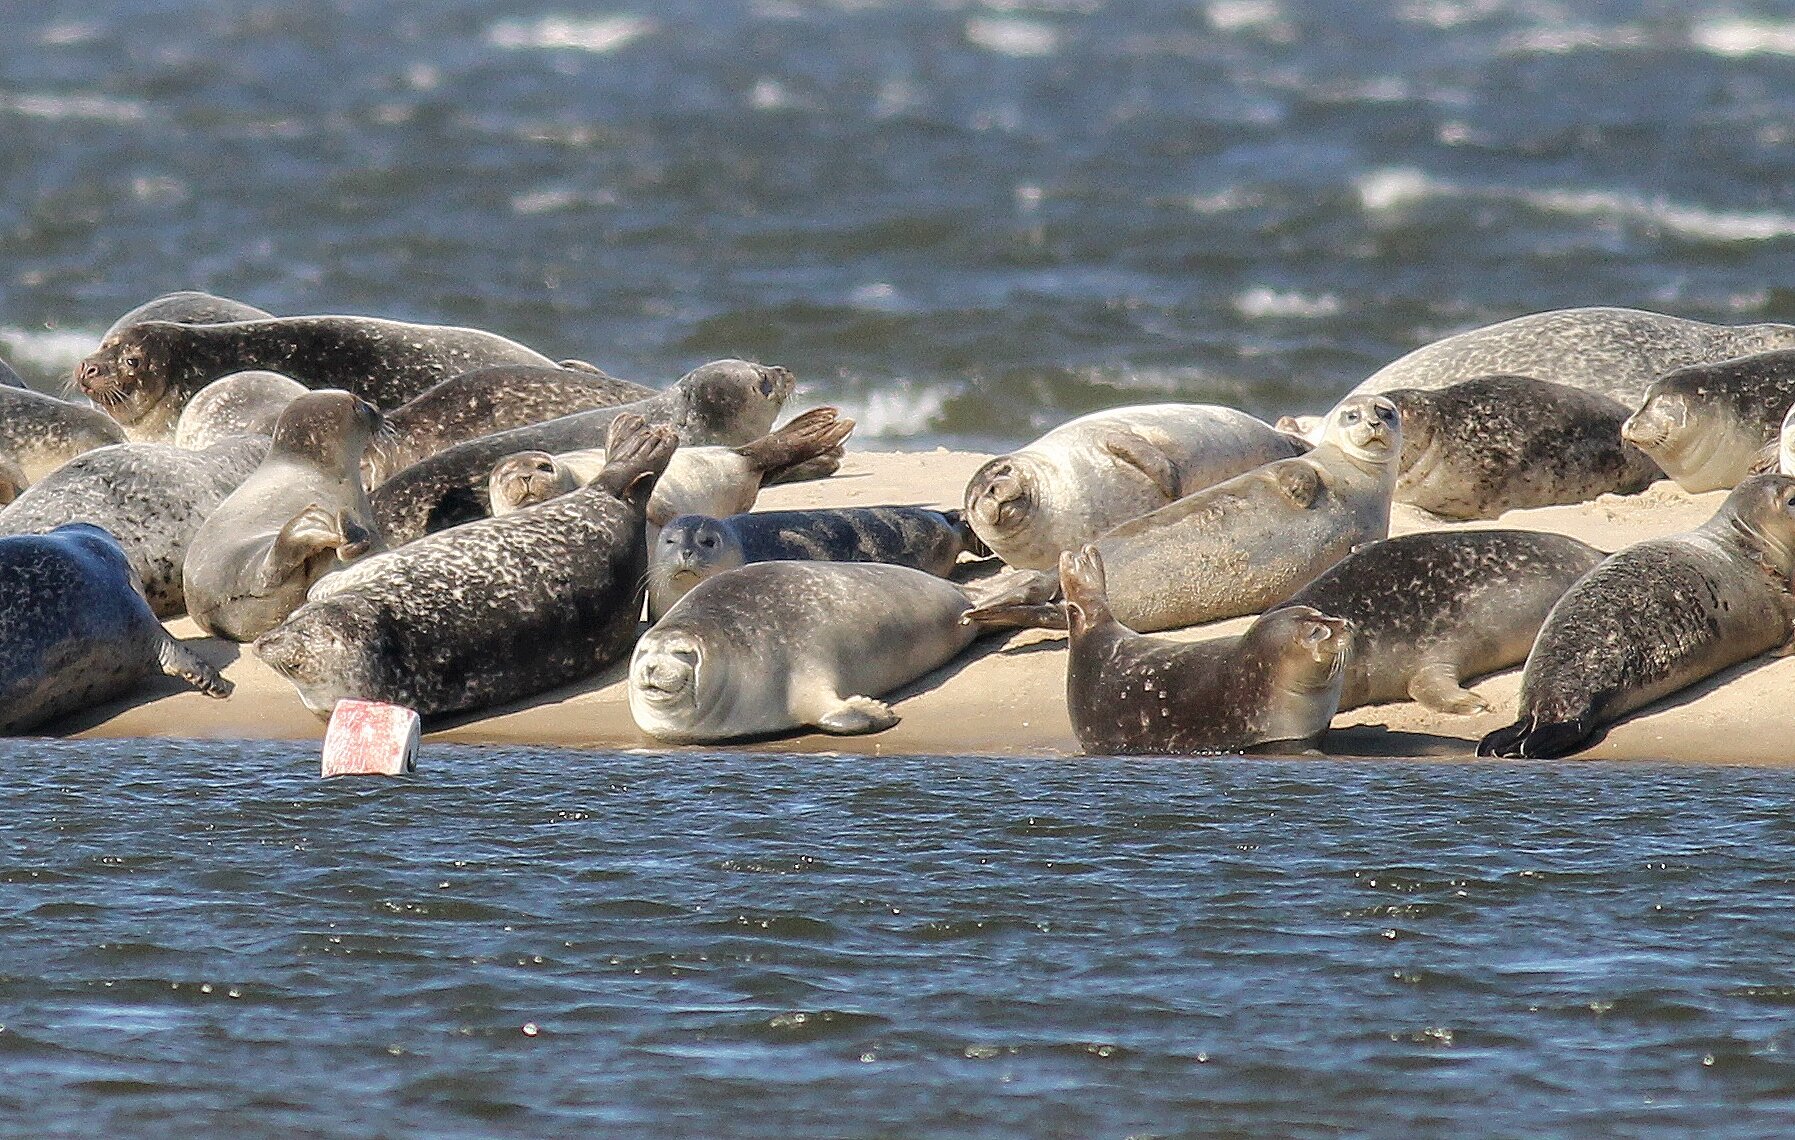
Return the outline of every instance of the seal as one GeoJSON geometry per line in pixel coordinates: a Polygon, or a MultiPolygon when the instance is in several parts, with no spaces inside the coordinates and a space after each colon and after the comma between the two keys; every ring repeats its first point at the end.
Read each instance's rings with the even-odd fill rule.
{"type": "Polygon", "coordinates": [[[307,591],[322,575],[378,548],[371,507],[361,479],[361,461],[382,420],[375,406],[346,392],[323,390],[299,396],[280,414],[266,458],[206,519],[189,546],[182,567],[187,612],[205,632],[246,643],[272,628],[306,600],[307,591]]]}
{"type": "Polygon", "coordinates": [[[696,514],[681,514],[662,527],[651,552],[648,575],[650,616],[658,618],[700,581],[750,563],[780,560],[868,562],[905,566],[940,577],[951,576],[962,552],[983,556],[988,552],[959,512],[904,506],[884,506],[740,513],[720,518],[696,514]]]}
{"type": "Polygon", "coordinates": [[[1662,475],[1656,463],[1620,437],[1629,409],[1603,395],[1523,376],[1487,376],[1435,389],[1395,389],[1384,393],[1400,411],[1403,436],[1401,464],[1394,499],[1454,520],[1494,518],[1510,510],[1585,502],[1605,493],[1632,494],[1643,490],[1662,475]]]}
{"type": "Polygon", "coordinates": [[[186,324],[219,324],[273,318],[272,313],[236,300],[195,290],[184,290],[161,295],[131,310],[116,320],[103,337],[102,341],[131,326],[152,321],[165,321],[186,324]]]}
{"type": "Polygon", "coordinates": [[[989,460],[970,480],[964,494],[964,510],[974,530],[999,558],[1018,569],[1054,570],[1061,551],[1074,549],[1117,525],[1265,463],[1302,454],[1308,445],[1240,411],[1211,405],[1167,404],[1122,408],[1088,415],[1059,426],[1016,452],[989,460]]]}
{"type": "Polygon", "coordinates": [[[610,425],[619,415],[634,415],[673,428],[681,442],[688,445],[741,445],[765,435],[796,382],[788,370],[736,360],[720,360],[693,370],[665,392],[632,404],[592,410],[465,441],[402,470],[375,489],[373,500],[378,528],[390,544],[408,543],[426,534],[487,516],[487,488],[493,467],[500,459],[524,451],[544,451],[552,454],[602,445],[610,425]]]}
{"type": "Polygon", "coordinates": [[[1107,605],[1103,561],[1096,545],[1087,545],[1079,552],[1062,554],[1059,570],[1069,635],[1066,699],[1073,727],[1086,753],[1183,755],[1240,752],[1272,745],[1284,750],[1314,748],[1330,724],[1342,696],[1343,662],[1356,641],[1350,622],[1307,606],[1286,606],[1259,617],[1241,636],[1186,643],[1140,634],[1119,623],[1107,605]]]}
{"type": "Polygon", "coordinates": [[[1329,413],[1322,443],[1306,455],[1267,464],[1116,527],[1095,541],[1105,564],[1109,604],[1117,619],[1136,631],[1149,632],[1260,612],[1286,599],[1360,545],[1386,537],[1403,438],[1395,405],[1382,396],[1350,396],[1329,413]]]}
{"type": "Polygon", "coordinates": [[[607,375],[589,366],[579,369],[564,367],[547,368],[515,365],[481,369],[447,379],[387,414],[386,421],[391,435],[372,453],[363,473],[370,486],[376,486],[400,470],[460,442],[497,432],[541,422],[582,411],[623,405],[655,397],[656,390],[607,375]]]}
{"type": "Polygon", "coordinates": [[[1478,755],[1535,758],[1564,756],[1589,746],[1603,728],[1627,714],[1732,666],[1779,647],[1787,653],[1795,607],[1789,577],[1795,570],[1795,478],[1772,473],[1752,477],[1738,484],[1709,522],[1690,532],[1638,542],[1610,556],[1576,583],[1552,609],[1525,661],[1518,720],[1483,737],[1478,755]]]}
{"type": "Polygon", "coordinates": [[[842,736],[881,731],[899,722],[898,714],[877,698],[949,662],[980,634],[981,627],[959,620],[975,603],[974,593],[1008,588],[1003,581],[973,591],[917,569],[873,563],[775,561],[756,563],[704,580],[685,595],[638,643],[629,668],[629,704],[638,728],[657,739],[678,743],[718,741],[812,728],[842,736]]]}
{"type": "Polygon", "coordinates": [[[20,465],[10,456],[0,451],[0,505],[9,504],[21,494],[29,485],[29,481],[20,465]]]}
{"type": "Polygon", "coordinates": [[[10,457],[27,481],[39,481],[80,454],[124,440],[123,432],[107,415],[93,408],[27,389],[0,388],[0,453],[10,457]]]}
{"type": "Polygon", "coordinates": [[[272,436],[275,424],[283,410],[297,398],[310,390],[290,378],[263,369],[232,374],[208,384],[195,395],[181,411],[173,439],[176,446],[198,450],[234,435],[250,434],[272,436]]]}
{"type": "Polygon", "coordinates": [[[86,452],[40,481],[0,512],[0,535],[41,533],[70,522],[89,522],[110,532],[124,549],[155,613],[163,618],[184,612],[182,568],[187,548],[207,516],[260,464],[270,445],[266,437],[237,436],[196,452],[165,444],[118,444],[86,452]]]}
{"type": "Polygon", "coordinates": [[[1733,487],[1761,466],[1762,451],[1776,443],[1784,417],[1795,402],[1795,350],[1767,352],[1714,364],[1683,367],[1662,377],[1648,389],[1642,405],[1623,425],[1622,438],[1651,456],[1668,475],[1690,494],[1733,487]]]}
{"type": "Polygon", "coordinates": [[[624,655],[635,638],[646,559],[644,544],[645,509],[654,483],[677,445],[672,429],[629,416],[615,419],[607,440],[611,463],[593,484],[526,511],[469,524],[369,558],[317,582],[307,602],[253,644],[255,654],[294,684],[307,708],[326,717],[339,698],[352,697],[402,704],[427,715],[490,707],[590,676],[624,655]]]}
{"type": "Polygon", "coordinates": [[[233,687],[216,670],[173,639],[148,608],[125,552],[107,531],[85,523],[62,525],[43,535],[16,535],[0,538],[0,658],[0,732],[19,733],[130,691],[147,675],[158,672],[183,679],[208,696],[223,698],[233,687]]]}
{"type": "Polygon", "coordinates": [[[159,321],[140,321],[110,335],[76,367],[74,378],[82,393],[119,422],[134,442],[159,442],[171,439],[182,407],[204,386],[235,371],[266,370],[282,373],[308,387],[349,390],[383,408],[396,407],[452,375],[501,364],[552,366],[554,362],[528,348],[482,330],[350,316],[301,316],[201,325],[159,321]]]}
{"type": "Polygon", "coordinates": [[[1768,323],[1738,326],[1716,325],[1643,310],[1603,307],[1554,310],[1532,314],[1456,334],[1416,349],[1382,368],[1353,389],[1353,394],[1380,393],[1399,388],[1433,389],[1485,375],[1524,375],[1605,395],[1630,408],[1639,407],[1651,383],[1674,369],[1795,346],[1795,325],[1768,323]]]}
{"type": "Polygon", "coordinates": [[[1576,581],[1602,561],[1605,553],[1567,536],[1521,530],[1491,529],[1423,532],[1388,539],[1357,549],[1292,597],[1288,605],[1305,605],[1348,620],[1354,631],[1353,649],[1347,660],[1339,708],[1413,699],[1436,712],[1466,715],[1489,711],[1488,702],[1463,687],[1465,681],[1523,663],[1551,608],[1576,581]]]}

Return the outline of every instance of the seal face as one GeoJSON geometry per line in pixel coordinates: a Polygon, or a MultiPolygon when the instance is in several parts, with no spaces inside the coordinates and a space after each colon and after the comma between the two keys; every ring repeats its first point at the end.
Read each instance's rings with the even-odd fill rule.
{"type": "Polygon", "coordinates": [[[194,450],[202,449],[230,436],[248,434],[272,436],[275,424],[284,408],[310,389],[287,377],[263,369],[230,374],[205,386],[188,402],[180,413],[173,440],[176,446],[194,450]]]}
{"type": "Polygon", "coordinates": [[[1622,437],[1652,457],[1678,484],[1691,493],[1734,487],[1760,465],[1763,451],[1778,440],[1780,424],[1795,401],[1795,350],[1784,350],[1675,370],[1651,385],[1641,408],[1623,424],[1622,437]]]}
{"type": "Polygon", "coordinates": [[[1589,501],[1604,493],[1635,494],[1660,477],[1659,467],[1643,453],[1620,438],[1628,408],[1602,395],[1520,376],[1491,376],[1465,381],[1436,390],[1398,389],[1385,393],[1400,410],[1403,432],[1402,461],[1394,498],[1450,519],[1494,518],[1510,510],[1589,501]]]}
{"type": "Polygon", "coordinates": [[[304,602],[308,590],[322,575],[375,550],[380,544],[360,474],[361,461],[381,423],[380,413],[369,403],[347,392],[307,392],[288,405],[278,418],[269,452],[260,466],[207,517],[188,549],[182,570],[188,614],[208,633],[246,643],[266,632],[304,602]]]}
{"type": "Polygon", "coordinates": [[[1486,701],[1462,687],[1465,680],[1518,665],[1525,659],[1546,616],[1566,591],[1604,558],[1604,553],[1567,536],[1531,531],[1494,529],[1421,532],[1372,543],[1354,551],[1292,597],[1289,604],[1308,606],[1348,620],[1354,631],[1353,648],[1346,665],[1339,708],[1413,699],[1438,712],[1468,714],[1489,711],[1486,701]]]}
{"type": "Polygon", "coordinates": [[[1121,523],[1265,463],[1302,454],[1307,445],[1237,410],[1210,405],[1168,404],[1116,409],[1074,419],[1016,452],[993,459],[972,476],[964,495],[964,511],[974,530],[996,555],[1013,567],[1046,570],[1056,568],[1059,552],[1075,548],[1121,523]]]}
{"type": "Polygon", "coordinates": [[[1526,661],[1517,721],[1484,737],[1478,754],[1514,757],[1558,757],[1585,748],[1603,727],[1640,708],[1734,665],[1788,643],[1791,625],[1790,575],[1795,569],[1795,478],[1769,473],[1741,481],[1710,521],[1690,532],[1636,543],[1609,557],[1582,578],[1553,607],[1526,661]]]}
{"type": "Polygon", "coordinates": [[[80,523],[58,526],[45,535],[17,535],[0,538],[0,677],[0,732],[18,733],[128,692],[148,674],[160,671],[189,680],[209,695],[223,697],[232,689],[214,670],[173,641],[146,605],[127,557],[116,541],[99,527],[80,523]]]}
{"type": "Polygon", "coordinates": [[[293,683],[309,710],[326,717],[339,698],[354,697],[403,704],[427,715],[490,707],[592,675],[625,655],[636,633],[645,560],[645,504],[676,443],[672,431],[632,416],[617,420],[607,441],[613,458],[604,475],[585,488],[505,518],[484,520],[374,556],[317,582],[307,602],[255,642],[254,653],[293,683]]]}

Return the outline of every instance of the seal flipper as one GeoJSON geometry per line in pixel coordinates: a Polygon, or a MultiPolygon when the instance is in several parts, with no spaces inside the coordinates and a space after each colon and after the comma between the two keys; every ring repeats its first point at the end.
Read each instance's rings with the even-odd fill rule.
{"type": "Polygon", "coordinates": [[[1491,706],[1481,697],[1463,687],[1456,668],[1450,662],[1432,662],[1417,670],[1411,677],[1407,687],[1410,697],[1433,711],[1459,715],[1472,715],[1490,711],[1491,706]]]}
{"type": "Polygon", "coordinates": [[[1298,460],[1276,462],[1263,469],[1264,475],[1294,506],[1306,508],[1313,504],[1323,488],[1320,475],[1311,463],[1298,460]]]}
{"type": "Polygon", "coordinates": [[[1064,606],[1057,599],[1060,593],[1060,580],[1058,574],[1042,571],[1010,571],[964,588],[973,606],[961,614],[960,623],[993,630],[1031,628],[1068,629],[1064,606]]]}
{"type": "Polygon", "coordinates": [[[814,726],[828,733],[839,735],[858,735],[882,731],[896,725],[901,718],[885,703],[864,695],[857,695],[843,698],[821,715],[812,719],[814,726]]]}
{"type": "Polygon", "coordinates": [[[221,699],[229,696],[234,690],[234,684],[225,678],[217,669],[171,637],[165,635],[158,649],[158,663],[163,673],[187,682],[200,692],[210,697],[221,699]]]}
{"type": "Polygon", "coordinates": [[[1172,461],[1163,450],[1135,432],[1125,429],[1116,428],[1103,431],[1098,441],[1103,450],[1116,459],[1140,471],[1171,501],[1181,497],[1181,481],[1172,461]]]}
{"type": "MultiPolygon", "coordinates": [[[[350,538],[344,532],[345,517],[340,513],[334,514],[314,502],[287,521],[276,536],[255,575],[252,589],[258,594],[270,593],[291,576],[309,559],[326,550],[336,551],[350,544],[350,538]]],[[[366,532],[357,527],[363,538],[369,538],[366,532]]]]}
{"type": "Polygon", "coordinates": [[[1509,758],[1559,758],[1578,750],[1593,734],[1594,726],[1587,719],[1570,721],[1542,722],[1536,712],[1512,724],[1489,733],[1479,742],[1477,755],[1509,758]]]}
{"type": "Polygon", "coordinates": [[[840,416],[838,408],[824,406],[804,412],[777,430],[733,449],[760,472],[763,483],[786,483],[826,477],[839,469],[843,443],[855,426],[855,421],[840,416]]]}

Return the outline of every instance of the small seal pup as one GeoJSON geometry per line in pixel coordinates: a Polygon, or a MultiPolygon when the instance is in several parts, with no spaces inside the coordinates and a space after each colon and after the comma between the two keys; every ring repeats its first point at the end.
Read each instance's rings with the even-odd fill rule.
{"type": "Polygon", "coordinates": [[[1015,452],[992,459],[973,475],[964,493],[964,513],[981,539],[1007,564],[1018,569],[1054,570],[1060,551],[1074,549],[1115,526],[1267,462],[1303,454],[1307,445],[1238,410],[1210,405],[1166,404],[1112,409],[1071,420],[1015,452]]]}
{"type": "Polygon", "coordinates": [[[1552,609],[1526,660],[1517,722],[1489,733],[1478,745],[1479,756],[1561,757],[1587,746],[1603,728],[1629,713],[1767,650],[1788,649],[1795,606],[1789,579],[1795,568],[1795,478],[1772,473],[1750,477],[1736,487],[1709,522],[1690,532],[1639,542],[1612,555],[1576,583],[1552,609]]]}
{"type": "Polygon", "coordinates": [[[171,439],[182,408],[205,385],[231,373],[249,370],[277,371],[310,388],[335,388],[353,392],[383,408],[398,406],[448,377],[479,368],[505,364],[552,366],[554,362],[526,347],[481,330],[348,316],[301,316],[201,325],[161,321],[139,322],[111,334],[75,368],[74,379],[81,392],[120,423],[132,441],[159,442],[171,439]]]}
{"type": "Polygon", "coordinates": [[[327,717],[339,698],[354,697],[401,704],[428,715],[483,708],[535,694],[593,674],[625,655],[636,634],[646,560],[643,529],[648,496],[677,444],[672,430],[629,415],[614,420],[607,441],[611,461],[604,475],[585,488],[505,518],[481,520],[372,557],[318,581],[307,602],[253,644],[255,654],[294,684],[307,708],[327,717]]]}
{"type": "Polygon", "coordinates": [[[1435,389],[1479,376],[1497,374],[1524,375],[1605,395],[1630,408],[1639,407],[1650,384],[1674,369],[1795,346],[1795,325],[1769,323],[1739,326],[1722,326],[1641,310],[1593,306],[1541,312],[1466,331],[1420,347],[1380,369],[1352,390],[1357,394],[1403,388],[1435,389]]]}
{"type": "Polygon", "coordinates": [[[628,687],[631,712],[639,728],[657,739],[678,743],[719,741],[811,728],[843,736],[881,731],[899,722],[898,714],[877,698],[949,662],[983,631],[959,619],[976,604],[971,594],[1008,590],[1006,578],[968,588],[909,567],[868,563],[774,561],[753,564],[706,579],[685,595],[638,643],[630,665],[628,687]]]}
{"type": "Polygon", "coordinates": [[[238,642],[250,642],[296,610],[317,578],[378,548],[379,542],[360,472],[362,458],[382,421],[375,406],[346,392],[325,390],[305,393],[279,415],[268,454],[259,467],[208,516],[189,545],[182,569],[187,613],[206,632],[238,642]]]}
{"type": "Polygon", "coordinates": [[[124,549],[155,613],[161,618],[181,614],[185,608],[182,569],[187,547],[207,516],[260,464],[270,445],[267,437],[237,436],[196,452],[164,444],[116,444],[82,454],[34,485],[0,512],[0,535],[40,533],[69,522],[89,522],[111,533],[124,549]]]}
{"type": "Polygon", "coordinates": [[[310,390],[296,381],[275,372],[253,370],[231,374],[206,385],[182,408],[173,439],[176,446],[200,450],[233,435],[250,434],[272,436],[275,424],[283,410],[296,399],[310,390]]]}
{"type": "Polygon", "coordinates": [[[637,403],[592,410],[465,441],[402,470],[375,489],[373,499],[379,530],[392,545],[410,542],[422,535],[488,516],[487,486],[495,463],[522,451],[543,451],[553,454],[603,444],[609,426],[620,414],[638,415],[652,424],[670,425],[685,446],[739,445],[765,436],[796,382],[789,370],[736,360],[720,360],[694,369],[669,389],[637,403]]]}
{"type": "Polygon", "coordinates": [[[28,482],[40,480],[80,454],[125,440],[122,430],[107,415],[93,408],[31,390],[0,387],[0,452],[12,458],[28,482]]]}
{"type": "Polygon", "coordinates": [[[1438,389],[1395,389],[1384,393],[1400,411],[1403,434],[1402,459],[1394,499],[1451,519],[1494,518],[1510,510],[1584,502],[1606,493],[1631,494],[1644,490],[1662,474],[1656,463],[1620,437],[1629,409],[1602,395],[1528,377],[1499,375],[1464,381],[1438,389]]]}
{"type": "Polygon", "coordinates": [[[211,666],[175,641],[148,608],[126,554],[109,533],[88,523],[60,525],[44,535],[12,535],[0,540],[0,732],[18,733],[125,693],[155,671],[185,680],[208,696],[223,698],[233,687],[211,666]]]}
{"type": "Polygon", "coordinates": [[[1567,536],[1518,529],[1423,531],[1360,547],[1293,596],[1287,604],[1308,606],[1349,620],[1354,630],[1354,646],[1346,664],[1340,709],[1412,699],[1435,711],[1463,715],[1489,711],[1486,701],[1462,687],[1463,681],[1521,664],[1552,607],[1576,581],[1602,561],[1605,553],[1567,536]]]}
{"type": "Polygon", "coordinates": [[[648,573],[650,616],[658,618],[700,581],[747,564],[778,560],[869,562],[906,566],[943,578],[951,575],[962,551],[982,556],[989,552],[965,522],[961,512],[906,506],[882,506],[740,513],[718,518],[695,513],[679,515],[662,527],[652,549],[648,573]]]}
{"type": "Polygon", "coordinates": [[[1650,386],[1642,405],[1623,425],[1622,438],[1649,454],[1670,477],[1691,494],[1732,487],[1761,466],[1762,451],[1777,440],[1783,418],[1795,401],[1795,349],[1677,369],[1650,386]]]}
{"type": "Polygon", "coordinates": [[[185,324],[218,324],[252,320],[271,319],[274,314],[242,302],[196,290],[183,290],[162,295],[131,310],[116,320],[103,336],[102,341],[126,328],[149,321],[167,321],[185,324]]]}

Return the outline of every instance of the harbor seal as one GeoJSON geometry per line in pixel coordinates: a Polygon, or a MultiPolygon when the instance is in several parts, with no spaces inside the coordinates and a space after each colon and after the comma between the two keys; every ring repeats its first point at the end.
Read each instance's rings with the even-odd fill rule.
{"type": "Polygon", "coordinates": [[[1121,408],[1080,417],[1056,428],[1017,451],[988,461],[970,479],[964,494],[964,511],[974,530],[998,557],[1016,569],[1054,570],[1060,551],[1074,549],[1121,523],[1265,463],[1302,454],[1307,445],[1242,412],[1213,405],[1167,404],[1121,408]]]}
{"type": "Polygon", "coordinates": [[[1069,632],[1066,700],[1074,730],[1086,753],[1182,755],[1240,752],[1269,745],[1313,749],[1327,729],[1341,699],[1344,661],[1357,641],[1349,621],[1307,606],[1286,606],[1257,618],[1242,636],[1182,643],[1137,633],[1115,619],[1107,604],[1102,557],[1094,544],[1062,555],[1059,571],[1069,632]]]}
{"type": "Polygon", "coordinates": [[[102,341],[131,326],[151,321],[165,321],[186,324],[218,324],[252,320],[272,319],[272,313],[236,300],[195,290],[183,290],[162,295],[131,310],[116,320],[102,337],[102,341]]]}
{"type": "Polygon", "coordinates": [[[907,506],[870,507],[774,511],[715,517],[695,513],[679,515],[662,527],[651,553],[648,573],[650,616],[658,618],[700,581],[747,564],[778,560],[869,562],[905,566],[944,578],[952,574],[962,551],[982,556],[988,552],[959,512],[907,506]]]}
{"type": "Polygon", "coordinates": [[[202,449],[233,435],[250,434],[272,436],[275,424],[283,410],[296,399],[311,390],[288,377],[262,369],[231,374],[206,385],[182,408],[173,439],[174,445],[192,450],[202,449]]]}
{"type": "Polygon", "coordinates": [[[27,389],[0,388],[0,453],[10,457],[28,482],[37,482],[79,455],[97,448],[124,441],[124,433],[108,416],[93,408],[27,389]]]}
{"type": "Polygon", "coordinates": [[[669,389],[641,402],[596,409],[465,441],[402,470],[375,489],[373,499],[379,530],[392,545],[410,542],[423,535],[488,516],[487,488],[493,467],[500,459],[524,451],[544,451],[552,454],[601,445],[610,424],[621,414],[638,415],[652,424],[670,425],[685,446],[739,445],[765,436],[796,382],[789,370],[736,360],[720,360],[695,368],[669,389]]]}
{"type": "Polygon", "coordinates": [[[361,479],[361,459],[382,422],[375,406],[346,392],[323,390],[300,395],[279,416],[265,460],[206,519],[189,545],[182,569],[187,612],[205,632],[246,643],[270,629],[305,601],[308,590],[322,575],[380,548],[368,498],[361,479]]]}
{"type": "Polygon", "coordinates": [[[299,316],[204,325],[144,320],[111,334],[75,368],[74,379],[81,392],[120,423],[132,441],[157,442],[171,440],[182,406],[206,384],[237,371],[270,370],[289,376],[307,387],[349,390],[383,408],[396,407],[452,375],[505,363],[553,367],[549,358],[495,334],[475,329],[409,323],[355,316],[299,316]]]}
{"type": "Polygon", "coordinates": [[[1286,604],[1305,605],[1350,621],[1354,632],[1353,649],[1346,662],[1340,709],[1412,699],[1437,712],[1465,715],[1489,711],[1486,701],[1463,687],[1464,681],[1521,664],[1551,609],[1573,584],[1604,559],[1605,553],[1567,536],[1522,530],[1492,529],[1424,532],[1391,538],[1359,548],[1298,592],[1286,604]]]}
{"type": "Polygon", "coordinates": [[[646,561],[643,531],[651,488],[677,445],[672,429],[628,415],[614,420],[607,440],[611,461],[602,477],[583,489],[503,518],[483,520],[371,557],[317,582],[307,602],[253,644],[255,654],[294,684],[306,706],[322,718],[340,698],[353,697],[407,705],[424,716],[494,706],[592,675],[625,654],[636,635],[646,561]]]}
{"type": "Polygon", "coordinates": [[[591,366],[546,368],[513,365],[481,369],[447,379],[386,414],[390,435],[371,454],[363,472],[370,486],[376,486],[402,469],[463,441],[596,408],[614,407],[656,397],[656,390],[604,374],[591,366]]]}
{"type": "Polygon", "coordinates": [[[226,697],[233,687],[212,667],[174,640],[150,611],[125,553],[108,532],[87,523],[60,525],[44,535],[16,535],[0,538],[0,685],[0,732],[19,733],[128,692],[147,675],[158,671],[184,680],[210,697],[226,697]]]}
{"type": "Polygon", "coordinates": [[[29,481],[22,468],[12,457],[0,451],[0,505],[9,504],[21,494],[29,485],[29,481]]]}
{"type": "Polygon", "coordinates": [[[1434,389],[1487,374],[1524,375],[1605,395],[1632,409],[1640,406],[1651,383],[1674,369],[1795,346],[1795,325],[1769,323],[1738,326],[1717,325],[1642,310],[1592,306],[1535,313],[1453,335],[1416,349],[1382,368],[1353,389],[1353,394],[1380,393],[1399,388],[1434,389]]]}
{"type": "Polygon", "coordinates": [[[1771,472],[1741,481],[1707,523],[1690,532],[1638,542],[1610,556],[1576,583],[1552,609],[1526,660],[1517,721],[1484,736],[1478,755],[1529,758],[1563,756],[1585,748],[1603,728],[1627,714],[1732,666],[1779,647],[1787,652],[1795,606],[1789,579],[1795,568],[1795,478],[1771,472]]]}
{"type": "Polygon", "coordinates": [[[1475,378],[1438,389],[1395,389],[1384,393],[1400,411],[1403,434],[1402,461],[1393,498],[1450,519],[1492,519],[1510,510],[1589,501],[1605,493],[1632,494],[1643,490],[1660,477],[1659,466],[1620,437],[1629,409],[1602,395],[1527,377],[1506,375],[1475,378]]]}
{"type": "Polygon", "coordinates": [[[1795,400],[1795,350],[1783,350],[1710,364],[1681,368],[1662,377],[1649,388],[1642,405],[1623,425],[1622,438],[1651,456],[1668,475],[1690,494],[1733,487],[1761,466],[1762,452],[1777,441],[1781,423],[1795,400]]]}
{"type": "Polygon", "coordinates": [[[111,533],[124,549],[155,613],[163,618],[184,612],[182,567],[188,545],[208,515],[258,466],[270,445],[267,437],[237,436],[196,452],[164,444],[116,444],[82,454],[34,485],[0,512],[0,535],[40,533],[76,520],[91,523],[111,533]]]}

